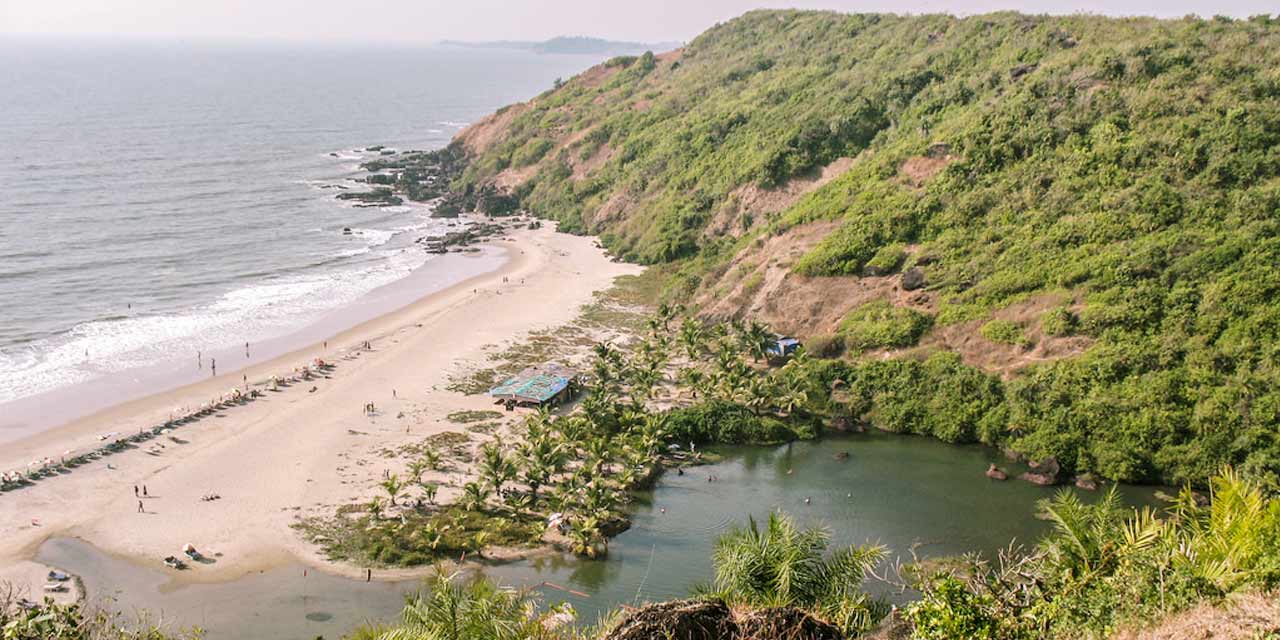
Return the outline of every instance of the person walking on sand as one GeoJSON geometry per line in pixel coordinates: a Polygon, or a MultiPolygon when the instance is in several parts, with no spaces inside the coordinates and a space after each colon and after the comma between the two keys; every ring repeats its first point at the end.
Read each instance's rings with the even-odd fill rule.
{"type": "Polygon", "coordinates": [[[143,497],[149,497],[146,485],[143,485],[142,489],[142,493],[143,497]]]}
{"type": "Polygon", "coordinates": [[[198,369],[202,369],[203,368],[202,363],[202,352],[198,350],[197,353],[197,357],[198,369]]]}
{"type": "Polygon", "coordinates": [[[212,358],[211,359],[211,368],[212,376],[216,377],[216,359],[212,358]]]}
{"type": "Polygon", "coordinates": [[[137,485],[134,486],[135,498],[138,497],[139,497],[139,489],[137,485]]]}
{"type": "Polygon", "coordinates": [[[145,513],[143,503],[140,499],[138,502],[138,513],[145,513]]]}
{"type": "Polygon", "coordinates": [[[245,342],[245,350],[246,358],[247,360],[250,356],[249,346],[249,342],[245,342]]]}

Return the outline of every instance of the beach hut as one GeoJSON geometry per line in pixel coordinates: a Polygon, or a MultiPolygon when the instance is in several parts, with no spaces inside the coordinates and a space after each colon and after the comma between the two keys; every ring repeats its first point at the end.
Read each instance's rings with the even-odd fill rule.
{"type": "Polygon", "coordinates": [[[772,342],[766,350],[767,354],[770,359],[779,359],[786,358],[794,354],[800,348],[801,344],[798,339],[788,336],[784,336],[778,335],[772,342]]]}
{"type": "Polygon", "coordinates": [[[579,382],[579,374],[574,370],[555,363],[550,363],[540,366],[527,368],[490,390],[488,394],[509,407],[516,405],[529,406],[555,405],[571,398],[576,393],[579,382]]]}

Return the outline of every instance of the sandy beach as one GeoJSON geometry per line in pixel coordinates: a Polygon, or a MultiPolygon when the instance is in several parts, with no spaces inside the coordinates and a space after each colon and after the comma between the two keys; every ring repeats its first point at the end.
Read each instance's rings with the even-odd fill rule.
{"type": "Polygon", "coordinates": [[[155,565],[190,542],[210,558],[180,575],[183,580],[222,581],[296,559],[334,572],[290,526],[299,516],[330,511],[336,506],[372,496],[383,471],[399,472],[397,464],[372,453],[457,427],[444,420],[453,411],[493,408],[484,396],[465,396],[445,389],[451,372],[486,361],[490,348],[534,330],[557,326],[572,320],[594,292],[608,287],[617,276],[640,271],[638,267],[609,261],[592,238],[559,234],[548,228],[515,232],[488,245],[505,253],[504,265],[327,339],[328,349],[319,342],[244,370],[127,403],[3,447],[0,469],[17,469],[33,459],[91,445],[102,432],[128,433],[163,422],[175,406],[195,406],[241,383],[242,375],[257,381],[323,356],[338,365],[331,376],[266,394],[264,398],[185,426],[152,444],[92,462],[69,473],[0,496],[0,582],[11,581],[38,595],[42,568],[29,562],[39,545],[50,536],[76,536],[111,554],[155,565]],[[135,498],[134,487],[146,487],[147,498],[135,498]],[[361,409],[370,401],[378,410],[370,416],[361,409]],[[212,502],[200,499],[211,492],[222,497],[212,502]]]}

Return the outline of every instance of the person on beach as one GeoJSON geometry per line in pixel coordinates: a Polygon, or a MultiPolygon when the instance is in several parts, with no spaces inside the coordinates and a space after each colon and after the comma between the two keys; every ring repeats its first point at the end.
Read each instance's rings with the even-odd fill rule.
{"type": "Polygon", "coordinates": [[[145,513],[143,503],[140,499],[138,502],[138,513],[145,513]]]}
{"type": "Polygon", "coordinates": [[[135,498],[139,496],[139,489],[137,485],[134,486],[135,498]]]}
{"type": "Polygon", "coordinates": [[[142,493],[143,497],[149,497],[146,485],[142,485],[142,493]]]}
{"type": "Polygon", "coordinates": [[[202,369],[202,353],[201,351],[197,351],[197,357],[198,369],[202,369]]]}
{"type": "Polygon", "coordinates": [[[245,349],[246,358],[247,360],[250,356],[249,348],[249,344],[247,341],[245,344],[245,349]]]}
{"type": "Polygon", "coordinates": [[[211,369],[212,375],[216,377],[216,359],[212,358],[211,359],[211,369]]]}
{"type": "Polygon", "coordinates": [[[397,398],[397,393],[395,389],[393,387],[392,392],[393,399],[397,398]]]}

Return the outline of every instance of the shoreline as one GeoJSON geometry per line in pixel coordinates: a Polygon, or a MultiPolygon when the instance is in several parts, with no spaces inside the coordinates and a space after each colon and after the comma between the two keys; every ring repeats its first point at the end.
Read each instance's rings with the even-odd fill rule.
{"type": "MultiPolygon", "coordinates": [[[[342,575],[343,568],[322,558],[290,526],[298,517],[359,499],[375,489],[377,473],[384,466],[370,453],[379,447],[419,440],[423,435],[457,428],[443,419],[451,411],[490,407],[486,398],[445,391],[449,373],[460,365],[484,362],[491,346],[566,321],[618,276],[639,271],[638,267],[609,261],[591,238],[557,233],[548,225],[537,231],[520,228],[487,244],[503,257],[501,265],[334,335],[325,358],[339,365],[328,378],[316,379],[314,394],[298,385],[181,428],[158,455],[133,450],[87,464],[63,476],[0,495],[0,581],[13,578],[8,568],[30,560],[41,543],[53,536],[76,537],[111,555],[154,564],[190,541],[215,560],[178,575],[174,581],[226,581],[292,560],[342,575]],[[147,518],[137,512],[129,485],[148,485],[147,518]],[[355,407],[370,399],[385,410],[363,417],[355,407]],[[366,341],[373,343],[370,352],[348,351],[344,359],[333,352],[366,341]],[[211,491],[224,497],[217,502],[201,502],[198,498],[211,491]]],[[[242,380],[240,371],[121,404],[5,447],[3,466],[111,430],[129,432],[125,424],[159,424],[175,405],[214,396],[242,380]]],[[[320,355],[321,340],[244,370],[251,380],[282,372],[320,355]]]]}
{"type": "MultiPolygon", "coordinates": [[[[134,401],[198,385],[215,379],[240,383],[237,378],[265,368],[301,350],[310,349],[347,331],[409,306],[425,297],[442,291],[458,283],[500,268],[503,259],[485,239],[479,246],[480,252],[457,252],[431,258],[404,277],[370,291],[353,301],[326,311],[303,324],[272,336],[252,340],[252,357],[243,357],[244,348],[234,345],[203,351],[202,365],[195,368],[196,352],[189,354],[191,360],[174,358],[114,373],[36,394],[0,403],[0,444],[5,452],[39,436],[104,414],[134,401]],[[215,359],[224,364],[223,375],[212,378],[210,364],[215,359]]],[[[0,469],[7,470],[4,466],[6,456],[0,456],[0,469]]],[[[335,349],[325,355],[332,358],[338,353],[335,349]]],[[[415,245],[410,250],[421,250],[415,245]]]]}

